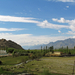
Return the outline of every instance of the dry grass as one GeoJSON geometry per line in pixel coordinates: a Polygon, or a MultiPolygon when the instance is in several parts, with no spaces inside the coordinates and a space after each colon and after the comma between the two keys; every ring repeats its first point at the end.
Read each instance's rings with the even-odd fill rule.
{"type": "Polygon", "coordinates": [[[41,61],[37,61],[35,60],[31,62],[30,61],[27,65],[26,63],[27,68],[28,68],[32,71],[37,72],[41,72],[45,69],[47,69],[51,72],[56,73],[66,74],[70,74],[71,75],[73,71],[73,67],[75,59],[75,57],[44,57],[40,59],[42,60],[41,61]],[[32,65],[33,64],[35,65],[32,65]]]}

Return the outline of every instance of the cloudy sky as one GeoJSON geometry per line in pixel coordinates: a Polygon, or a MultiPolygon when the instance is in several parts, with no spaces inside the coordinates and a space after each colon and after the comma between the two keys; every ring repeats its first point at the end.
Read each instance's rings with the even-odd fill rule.
{"type": "Polygon", "coordinates": [[[16,42],[22,46],[31,46],[43,44],[46,44],[50,42],[54,42],[58,40],[63,40],[69,38],[75,38],[75,0],[0,0],[0,39],[5,38],[3,39],[11,40],[16,42]]]}

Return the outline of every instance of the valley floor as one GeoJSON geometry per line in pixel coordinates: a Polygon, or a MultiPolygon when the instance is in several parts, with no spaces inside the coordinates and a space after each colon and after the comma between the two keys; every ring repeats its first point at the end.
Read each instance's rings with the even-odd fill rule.
{"type": "Polygon", "coordinates": [[[20,72],[25,72],[33,74],[41,75],[41,73],[47,70],[48,71],[51,73],[58,73],[60,75],[64,75],[64,74],[68,75],[72,75],[73,71],[73,67],[75,59],[75,57],[42,57],[39,61],[35,60],[31,61],[26,64],[22,64],[17,66],[14,65],[22,62],[22,58],[23,59],[27,58],[24,56],[20,56],[18,57],[13,57],[15,58],[11,57],[1,57],[0,59],[3,63],[4,64],[0,65],[0,68],[3,68],[7,70],[7,68],[9,72],[17,73],[20,72]]]}

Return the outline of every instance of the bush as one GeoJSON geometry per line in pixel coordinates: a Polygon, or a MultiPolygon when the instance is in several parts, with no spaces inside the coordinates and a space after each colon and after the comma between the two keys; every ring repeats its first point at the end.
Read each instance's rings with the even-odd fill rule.
{"type": "Polygon", "coordinates": [[[0,69],[0,75],[2,74],[3,75],[11,75],[13,73],[9,72],[9,68],[8,70],[3,68],[2,66],[0,69]]]}
{"type": "Polygon", "coordinates": [[[9,48],[5,51],[8,53],[12,53],[14,50],[14,48],[9,48]]]}
{"type": "Polygon", "coordinates": [[[0,61],[0,66],[2,63],[2,61],[0,61]]]}
{"type": "Polygon", "coordinates": [[[24,57],[21,61],[21,62],[26,63],[26,62],[29,58],[27,56],[25,59],[24,57]]]}
{"type": "Polygon", "coordinates": [[[32,60],[36,58],[34,54],[30,57],[32,60]]]}
{"type": "Polygon", "coordinates": [[[49,57],[50,55],[50,53],[45,54],[46,57],[49,57]]]}
{"type": "Polygon", "coordinates": [[[49,73],[49,70],[44,70],[42,74],[43,75],[51,75],[53,74],[49,73]]]}

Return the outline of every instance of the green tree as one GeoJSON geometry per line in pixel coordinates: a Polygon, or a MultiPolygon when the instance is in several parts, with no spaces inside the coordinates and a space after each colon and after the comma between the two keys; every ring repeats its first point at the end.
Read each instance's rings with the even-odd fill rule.
{"type": "Polygon", "coordinates": [[[42,51],[42,45],[41,47],[41,53],[42,51]]]}
{"type": "Polygon", "coordinates": [[[74,45],[74,49],[75,51],[75,47],[74,45]]]}
{"type": "Polygon", "coordinates": [[[30,58],[26,57],[22,59],[21,62],[26,63],[28,63],[26,61],[30,58]]]}
{"type": "Polygon", "coordinates": [[[54,53],[53,46],[49,47],[50,50],[50,52],[54,53]]]}
{"type": "Polygon", "coordinates": [[[47,49],[47,45],[46,48],[46,54],[48,52],[47,49]]]}
{"type": "Polygon", "coordinates": [[[8,53],[12,53],[14,50],[14,48],[9,48],[5,51],[8,53]]]}
{"type": "Polygon", "coordinates": [[[68,45],[67,47],[67,55],[68,53],[68,45]]]}
{"type": "Polygon", "coordinates": [[[63,45],[62,48],[63,50],[63,45]]]}
{"type": "Polygon", "coordinates": [[[13,50],[12,56],[15,57],[15,52],[13,50]]]}

